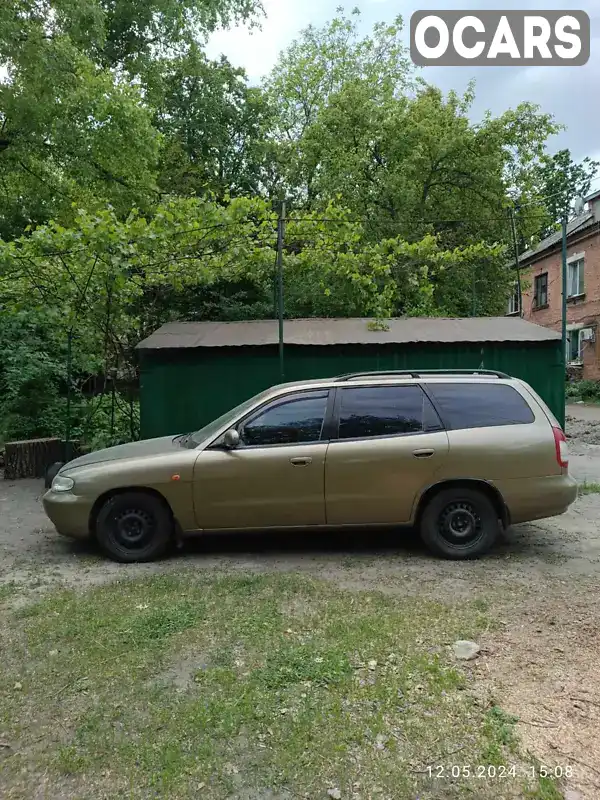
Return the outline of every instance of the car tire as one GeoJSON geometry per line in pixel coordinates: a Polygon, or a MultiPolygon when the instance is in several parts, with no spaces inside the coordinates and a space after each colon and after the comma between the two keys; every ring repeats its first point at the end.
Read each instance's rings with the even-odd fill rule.
{"type": "Polygon", "coordinates": [[[429,500],[421,517],[420,530],[421,538],[431,552],[444,558],[457,560],[476,558],[488,552],[497,540],[501,527],[497,511],[490,499],[483,491],[471,488],[452,487],[440,491],[429,500]]]}
{"type": "Polygon", "coordinates": [[[131,491],[112,496],[102,506],[96,518],[95,533],[97,541],[103,552],[113,560],[122,563],[147,562],[155,560],[164,555],[172,540],[174,527],[172,515],[165,501],[149,493],[131,491]]]}

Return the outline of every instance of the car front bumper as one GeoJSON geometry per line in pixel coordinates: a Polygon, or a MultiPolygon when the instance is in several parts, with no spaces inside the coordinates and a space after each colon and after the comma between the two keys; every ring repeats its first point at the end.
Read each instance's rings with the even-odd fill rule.
{"type": "Polygon", "coordinates": [[[67,537],[79,539],[87,539],[90,535],[89,521],[93,503],[88,499],[69,492],[53,492],[49,490],[44,494],[42,501],[45,512],[55,527],[58,533],[67,537]]]}

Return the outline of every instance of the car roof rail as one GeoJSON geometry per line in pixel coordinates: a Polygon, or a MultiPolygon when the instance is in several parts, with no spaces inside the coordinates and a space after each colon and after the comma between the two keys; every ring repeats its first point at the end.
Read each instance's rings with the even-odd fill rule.
{"type": "Polygon", "coordinates": [[[335,380],[344,381],[349,381],[355,379],[374,377],[389,377],[402,376],[417,379],[421,378],[425,375],[441,376],[448,375],[455,375],[493,377],[501,379],[510,379],[511,376],[501,371],[481,369],[432,369],[430,370],[391,370],[356,372],[337,376],[335,380]]]}

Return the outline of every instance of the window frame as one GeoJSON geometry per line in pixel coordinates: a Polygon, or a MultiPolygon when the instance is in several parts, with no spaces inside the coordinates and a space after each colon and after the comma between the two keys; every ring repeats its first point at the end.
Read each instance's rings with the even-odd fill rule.
{"type": "Polygon", "coordinates": [[[521,313],[522,301],[521,294],[519,289],[519,285],[518,281],[515,281],[511,295],[509,297],[507,307],[507,316],[514,316],[521,313]]]}
{"type": "Polygon", "coordinates": [[[582,332],[587,328],[583,325],[575,328],[567,328],[567,352],[565,354],[567,364],[582,364],[583,362],[582,332]],[[576,335],[578,351],[578,354],[576,358],[571,357],[572,353],[573,335],[576,335]]]}
{"type": "Polygon", "coordinates": [[[534,282],[533,305],[534,310],[548,307],[549,303],[549,291],[548,270],[534,277],[534,282]],[[545,301],[542,303],[538,301],[538,286],[542,279],[545,279],[545,301]]]}
{"type": "Polygon", "coordinates": [[[567,259],[567,299],[575,299],[584,295],[585,295],[585,254],[577,254],[567,259]],[[577,291],[572,293],[571,289],[573,288],[572,271],[577,267],[577,291]]]}
{"type": "Polygon", "coordinates": [[[444,425],[437,407],[421,382],[416,381],[411,383],[404,382],[392,383],[363,384],[339,386],[335,387],[335,394],[332,419],[331,443],[342,442],[376,441],[386,439],[406,438],[421,435],[445,432],[444,425]],[[343,438],[339,437],[340,415],[343,391],[351,389],[399,388],[416,387],[420,389],[426,401],[428,401],[439,425],[426,428],[420,431],[381,435],[343,438]]]}
{"type": "MultiPolygon", "coordinates": [[[[289,393],[271,398],[265,401],[259,406],[252,409],[241,418],[231,424],[227,430],[234,429],[240,434],[240,443],[236,450],[253,450],[270,448],[299,447],[322,444],[329,441],[328,435],[331,429],[330,421],[333,411],[333,393],[331,387],[322,387],[313,389],[295,390],[289,393]],[[319,440],[304,442],[286,442],[275,444],[246,444],[243,440],[243,429],[245,425],[269,410],[295,401],[307,398],[310,395],[325,395],[325,412],[319,440]]],[[[208,445],[207,449],[224,449],[221,440],[225,432],[221,432],[215,440],[208,445]]]]}

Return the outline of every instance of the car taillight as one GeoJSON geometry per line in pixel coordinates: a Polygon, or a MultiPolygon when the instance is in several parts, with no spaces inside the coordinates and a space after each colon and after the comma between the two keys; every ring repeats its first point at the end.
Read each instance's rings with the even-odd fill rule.
{"type": "Polygon", "coordinates": [[[555,440],[557,463],[563,468],[568,468],[569,462],[567,439],[562,429],[558,427],[553,427],[554,438],[555,440]]]}

